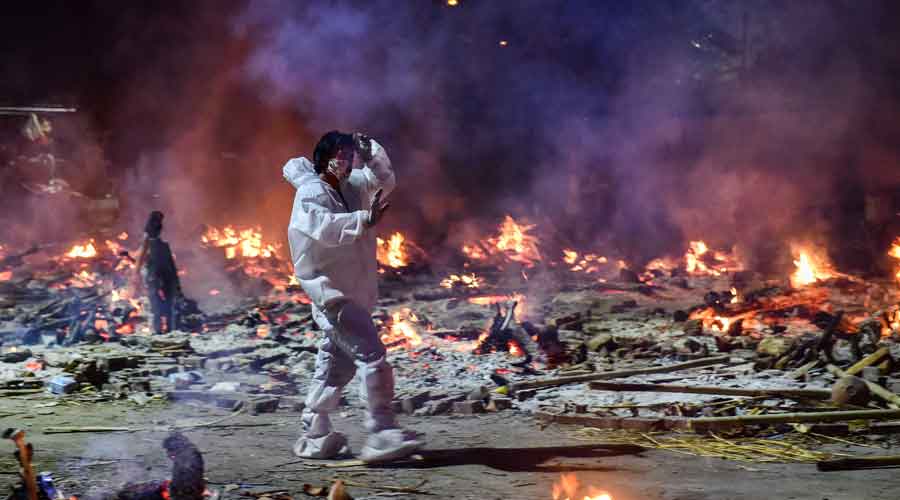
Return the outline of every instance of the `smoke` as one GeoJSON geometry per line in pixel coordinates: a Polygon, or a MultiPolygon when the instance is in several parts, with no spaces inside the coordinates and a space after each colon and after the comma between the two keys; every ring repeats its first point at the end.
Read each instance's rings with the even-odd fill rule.
{"type": "MultiPolygon", "coordinates": [[[[765,1],[752,5],[722,1],[609,5],[598,2],[568,2],[559,4],[525,1],[512,6],[493,2],[463,2],[456,9],[439,3],[354,2],[288,3],[250,3],[235,25],[256,40],[244,71],[270,101],[294,107],[322,130],[333,128],[369,130],[389,146],[401,178],[399,225],[423,222],[453,229],[509,211],[552,224],[559,239],[587,246],[611,246],[637,261],[681,249],[687,239],[704,238],[720,246],[741,245],[753,250],[793,238],[829,236],[828,210],[833,208],[843,170],[872,170],[871,162],[855,162],[856,145],[873,99],[859,55],[846,45],[841,3],[799,2],[786,8],[765,1]]],[[[875,4],[852,13],[858,27],[881,12],[875,4]]],[[[880,147],[876,155],[896,156],[880,147]]]]}
{"type": "MultiPolygon", "coordinates": [[[[400,180],[383,231],[406,230],[426,248],[451,248],[494,227],[506,212],[538,222],[548,244],[616,254],[638,262],[666,253],[681,253],[689,239],[702,239],[719,248],[737,245],[759,262],[787,249],[787,239],[813,238],[838,242],[868,237],[855,221],[874,211],[866,195],[897,185],[898,129],[893,120],[900,103],[891,87],[890,70],[900,65],[883,47],[900,43],[886,22],[892,11],[891,2],[869,2],[860,7],[843,0],[747,3],[729,0],[695,0],[688,2],[461,2],[456,8],[440,2],[338,1],[176,2],[163,9],[132,7],[121,12],[103,42],[109,54],[98,75],[114,76],[111,90],[92,99],[103,104],[96,122],[113,136],[106,152],[115,166],[128,224],[139,228],[151,208],[163,208],[174,234],[189,235],[199,223],[261,225],[267,235],[284,235],[293,191],[281,178],[280,168],[288,158],[310,154],[318,136],[330,129],[366,131],[387,147],[400,180]]],[[[113,7],[93,6],[109,16],[113,7]]]]}

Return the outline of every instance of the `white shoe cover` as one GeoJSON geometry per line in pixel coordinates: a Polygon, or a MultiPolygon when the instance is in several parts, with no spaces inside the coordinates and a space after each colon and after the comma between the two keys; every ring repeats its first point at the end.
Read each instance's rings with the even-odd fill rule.
{"type": "Polygon", "coordinates": [[[327,460],[352,455],[345,435],[339,432],[331,432],[323,436],[314,438],[302,436],[296,442],[293,449],[295,455],[302,458],[327,460]]]}
{"type": "Polygon", "coordinates": [[[368,439],[360,454],[360,458],[363,462],[370,463],[386,462],[404,458],[414,453],[424,446],[423,442],[417,439],[414,433],[397,428],[384,430],[371,434],[368,439]]]}

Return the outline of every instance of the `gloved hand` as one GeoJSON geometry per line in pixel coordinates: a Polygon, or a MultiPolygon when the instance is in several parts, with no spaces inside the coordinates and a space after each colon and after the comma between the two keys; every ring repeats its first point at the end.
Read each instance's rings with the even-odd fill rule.
{"type": "Polygon", "coordinates": [[[372,160],[373,156],[372,146],[372,142],[371,138],[360,132],[354,132],[353,137],[354,147],[362,162],[366,163],[372,160]]]}
{"type": "Polygon", "coordinates": [[[372,198],[369,211],[369,217],[366,223],[367,227],[373,227],[380,221],[383,216],[385,211],[389,208],[390,204],[388,201],[381,199],[383,193],[383,189],[379,189],[372,198]]]}

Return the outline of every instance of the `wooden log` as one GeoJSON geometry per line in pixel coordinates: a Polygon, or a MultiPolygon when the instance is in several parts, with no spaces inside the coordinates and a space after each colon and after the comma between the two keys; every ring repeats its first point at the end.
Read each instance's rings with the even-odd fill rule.
{"type": "MultiPolygon", "coordinates": [[[[864,381],[869,388],[871,393],[889,403],[892,408],[896,408],[900,407],[900,396],[877,384],[868,381],[864,381]]],[[[836,366],[829,364],[826,367],[829,372],[841,378],[847,376],[846,372],[845,372],[836,366]]]]}
{"type": "Polygon", "coordinates": [[[876,456],[868,457],[846,458],[822,461],[817,462],[817,469],[821,471],[835,471],[858,470],[900,466],[900,455],[894,455],[890,456],[876,456]]]}
{"type": "Polygon", "coordinates": [[[846,375],[856,375],[861,372],[865,368],[880,363],[885,357],[890,355],[890,348],[886,346],[880,348],[873,353],[859,361],[846,370],[845,371],[846,375]]]}
{"type": "Polygon", "coordinates": [[[896,409],[886,410],[864,410],[773,414],[765,415],[748,415],[728,417],[703,417],[691,419],[688,422],[690,429],[696,432],[704,432],[725,430],[748,425],[766,425],[792,423],[814,423],[859,420],[879,420],[900,418],[900,410],[896,409]]]}
{"type": "Polygon", "coordinates": [[[628,377],[630,376],[673,372],[693,368],[703,367],[718,364],[726,363],[730,360],[730,356],[723,356],[711,357],[663,366],[622,370],[574,376],[562,377],[509,384],[509,393],[513,394],[519,390],[552,387],[576,383],[581,383],[599,380],[604,380],[628,377]]]}
{"type": "Polygon", "coordinates": [[[825,389],[791,389],[787,388],[771,389],[747,389],[727,387],[687,386],[656,384],[609,382],[596,381],[590,383],[589,387],[594,390],[601,390],[619,392],[656,392],[724,395],[754,397],[765,397],[799,399],[829,399],[832,391],[825,389]]]}

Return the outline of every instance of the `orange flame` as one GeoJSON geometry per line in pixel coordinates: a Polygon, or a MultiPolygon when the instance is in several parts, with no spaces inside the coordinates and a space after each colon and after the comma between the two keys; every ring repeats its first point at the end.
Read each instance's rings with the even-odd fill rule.
{"type": "Polygon", "coordinates": [[[238,230],[229,225],[220,230],[213,227],[209,228],[201,237],[201,241],[206,245],[213,247],[219,247],[224,249],[227,259],[233,259],[239,256],[246,258],[269,258],[277,255],[280,245],[264,243],[262,237],[261,229],[259,227],[242,229],[238,230]]]}
{"type": "Polygon", "coordinates": [[[792,251],[796,260],[793,261],[796,269],[790,277],[791,287],[798,288],[812,284],[818,281],[828,280],[837,276],[829,261],[827,256],[823,250],[796,245],[792,245],[792,251]]]}
{"type": "Polygon", "coordinates": [[[0,272],[0,282],[10,280],[12,277],[12,271],[2,271],[4,272],[0,272]]]}
{"type": "Polygon", "coordinates": [[[94,240],[92,238],[91,240],[82,245],[75,244],[70,251],[66,253],[66,257],[73,258],[82,258],[84,259],[96,257],[98,253],[94,244],[94,240]]]}
{"type": "MultiPolygon", "coordinates": [[[[575,474],[573,473],[563,473],[558,481],[552,485],[552,496],[553,500],[577,500],[581,486],[575,474]]],[[[583,500],[613,500],[610,494],[591,486],[587,488],[587,494],[583,495],[583,500]]]]}
{"type": "Polygon", "coordinates": [[[409,263],[409,257],[405,243],[405,238],[400,232],[394,232],[387,241],[381,238],[376,238],[377,247],[376,252],[377,259],[380,264],[387,267],[395,268],[406,267],[409,263]]]}
{"type": "Polygon", "coordinates": [[[391,315],[391,320],[387,331],[381,335],[381,339],[384,344],[390,344],[395,345],[394,348],[419,346],[422,342],[422,339],[416,330],[415,323],[418,323],[418,317],[408,308],[404,308],[398,311],[394,311],[391,315]]]}
{"type": "Polygon", "coordinates": [[[463,245],[462,251],[465,255],[474,260],[482,260],[494,255],[500,255],[511,261],[518,262],[530,267],[543,259],[537,246],[539,242],[538,238],[528,233],[536,226],[528,224],[518,224],[511,216],[506,215],[503,221],[498,228],[498,234],[493,237],[487,238],[484,245],[469,243],[463,245]]]}
{"type": "Polygon", "coordinates": [[[897,270],[895,273],[895,277],[900,283],[900,237],[896,237],[888,253],[889,256],[893,258],[898,260],[897,266],[897,270]]]}
{"type": "Polygon", "coordinates": [[[604,256],[600,256],[596,254],[586,254],[580,255],[577,251],[569,249],[563,249],[563,261],[570,266],[570,271],[577,272],[583,272],[588,274],[598,272],[600,269],[599,265],[607,263],[608,259],[604,256]]]}
{"type": "Polygon", "coordinates": [[[256,336],[259,338],[268,338],[271,332],[270,326],[266,324],[262,324],[257,327],[256,332],[256,336]]]}

